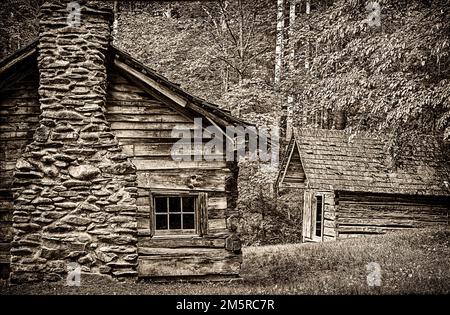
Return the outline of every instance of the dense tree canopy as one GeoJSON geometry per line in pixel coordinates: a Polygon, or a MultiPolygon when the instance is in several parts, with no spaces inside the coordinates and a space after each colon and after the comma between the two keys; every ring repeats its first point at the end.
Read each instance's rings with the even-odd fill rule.
{"type": "MultiPolygon", "coordinates": [[[[450,108],[449,55],[450,14],[448,1],[379,1],[381,9],[380,26],[370,26],[365,20],[369,14],[366,10],[366,1],[315,1],[316,6],[311,15],[300,18],[295,32],[297,45],[303,47],[308,41],[313,48],[311,56],[312,67],[308,72],[300,64],[287,78],[286,88],[298,94],[302,104],[308,103],[312,109],[343,109],[348,113],[350,126],[356,128],[397,131],[416,130],[438,132],[446,132],[446,137],[450,136],[449,121],[450,108]]],[[[297,62],[301,64],[304,60],[298,58],[297,62]]]]}
{"type": "Polygon", "coordinates": [[[37,36],[37,29],[38,25],[37,20],[37,16],[39,4],[39,0],[6,0],[0,2],[0,59],[2,59],[19,48],[37,36]]]}
{"type": "MultiPolygon", "coordinates": [[[[306,0],[297,0],[296,25],[285,23],[286,29],[292,27],[286,43],[295,46],[294,69],[284,66],[281,89],[276,91],[273,86],[276,24],[276,1],[216,0],[212,1],[118,1],[118,30],[115,43],[191,92],[229,108],[236,114],[258,123],[278,124],[282,106],[289,95],[294,95],[293,109],[295,126],[307,124],[322,127],[333,127],[328,121],[335,111],[340,111],[346,114],[348,128],[356,130],[363,129],[397,134],[413,131],[436,133],[446,139],[450,139],[450,97],[449,66],[450,4],[445,0],[376,0],[380,10],[379,25],[368,23],[370,1],[358,0],[311,0],[311,14],[305,14],[306,0]],[[304,67],[306,61],[310,69],[304,67]]],[[[8,0],[1,3],[2,31],[0,35],[3,57],[36,36],[38,0],[8,0]]],[[[288,21],[289,1],[285,0],[285,16],[288,21]]],[[[288,58],[285,52],[285,64],[288,58]]]]}

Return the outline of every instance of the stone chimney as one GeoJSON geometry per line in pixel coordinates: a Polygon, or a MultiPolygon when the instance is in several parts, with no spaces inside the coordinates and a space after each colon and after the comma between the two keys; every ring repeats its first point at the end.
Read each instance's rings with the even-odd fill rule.
{"type": "Polygon", "coordinates": [[[114,277],[135,276],[137,260],[136,187],[136,169],[121,149],[104,116],[106,98],[108,49],[111,36],[112,13],[84,1],[76,1],[80,6],[80,23],[68,24],[71,5],[68,0],[46,1],[41,7],[39,28],[38,63],[40,75],[39,93],[41,113],[40,125],[34,133],[34,141],[28,146],[16,165],[14,191],[14,209],[13,218],[14,238],[11,251],[11,282],[64,280],[71,269],[80,267],[81,272],[110,275],[114,277]]]}

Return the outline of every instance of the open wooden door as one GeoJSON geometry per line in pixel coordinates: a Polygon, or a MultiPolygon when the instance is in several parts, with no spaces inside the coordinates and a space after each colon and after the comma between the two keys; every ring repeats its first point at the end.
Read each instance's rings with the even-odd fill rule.
{"type": "Polygon", "coordinates": [[[311,219],[311,209],[312,195],[313,193],[309,191],[305,191],[304,196],[303,218],[303,222],[302,235],[303,242],[308,242],[312,241],[311,236],[311,228],[312,224],[311,219]]]}
{"type": "Polygon", "coordinates": [[[323,242],[323,225],[324,195],[320,193],[315,193],[310,191],[306,191],[304,198],[303,223],[303,228],[302,232],[303,242],[323,242]]]}

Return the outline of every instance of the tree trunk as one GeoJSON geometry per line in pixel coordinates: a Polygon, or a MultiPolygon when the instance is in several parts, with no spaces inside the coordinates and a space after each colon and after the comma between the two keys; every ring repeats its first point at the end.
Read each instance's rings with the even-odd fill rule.
{"type": "Polygon", "coordinates": [[[115,0],[113,5],[113,9],[114,19],[113,23],[112,36],[113,42],[114,44],[117,39],[118,27],[118,13],[119,5],[118,0],[115,0]]]}
{"type": "Polygon", "coordinates": [[[296,15],[296,4],[297,0],[290,0],[289,22],[289,40],[290,48],[289,67],[290,72],[294,70],[295,46],[295,44],[293,40],[293,36],[294,32],[296,15]]]}
{"type": "MultiPolygon", "coordinates": [[[[305,68],[308,69],[310,68],[309,58],[310,56],[310,46],[309,37],[307,40],[306,46],[305,63],[305,68]]],[[[308,0],[306,2],[306,14],[309,15],[310,13],[310,1],[308,0]]],[[[309,24],[308,27],[309,29],[309,24]]]]}
{"type": "MultiPolygon", "coordinates": [[[[290,48],[289,57],[289,71],[292,72],[294,71],[295,57],[295,44],[293,40],[294,30],[295,26],[296,12],[296,0],[290,0],[289,23],[289,44],[290,48]]],[[[292,136],[293,118],[294,95],[292,94],[288,96],[288,99],[286,113],[286,140],[289,141],[291,136],[292,136]]]]}
{"type": "Polygon", "coordinates": [[[346,113],[344,110],[340,109],[335,112],[335,115],[334,128],[338,130],[343,130],[346,128],[346,124],[347,120],[346,113]]]}
{"type": "MultiPolygon", "coordinates": [[[[224,58],[228,60],[228,50],[226,38],[226,20],[225,22],[226,17],[226,13],[228,6],[228,1],[224,1],[224,2],[221,15],[221,35],[223,39],[223,50],[224,58]]],[[[229,65],[225,63],[222,70],[223,90],[224,93],[228,92],[229,88],[229,65]]]]}
{"type": "Polygon", "coordinates": [[[244,25],[244,14],[242,4],[242,0],[239,0],[239,29],[239,48],[240,68],[241,72],[238,72],[239,80],[239,86],[241,87],[243,84],[243,73],[245,57],[244,54],[244,25]]]}
{"type": "Polygon", "coordinates": [[[277,0],[277,33],[276,40],[275,63],[275,76],[274,80],[275,88],[278,89],[280,85],[281,81],[282,71],[283,51],[284,29],[284,0],[277,0]]]}
{"type": "MultiPolygon", "coordinates": [[[[309,108],[308,107],[306,103],[304,103],[302,107],[303,114],[302,115],[302,125],[305,126],[308,124],[308,116],[310,115],[311,109],[309,108]]],[[[309,39],[307,39],[307,42],[305,46],[305,68],[307,71],[310,67],[309,60],[309,39]]],[[[306,2],[306,14],[309,15],[310,13],[310,1],[308,0],[306,2]]]]}

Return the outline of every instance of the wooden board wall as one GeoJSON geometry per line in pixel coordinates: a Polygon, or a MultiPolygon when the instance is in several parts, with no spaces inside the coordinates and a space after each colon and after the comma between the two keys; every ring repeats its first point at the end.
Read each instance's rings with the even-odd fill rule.
{"type": "Polygon", "coordinates": [[[32,141],[34,131],[37,127],[40,110],[38,98],[38,70],[32,68],[27,75],[13,83],[9,83],[5,88],[0,91],[0,266],[3,270],[0,271],[1,276],[8,277],[9,256],[10,244],[12,240],[12,214],[13,202],[11,190],[11,186],[13,179],[13,173],[17,160],[28,143],[32,141]]]}
{"type": "Polygon", "coordinates": [[[116,71],[110,71],[106,116],[124,151],[130,156],[137,169],[137,176],[139,188],[138,206],[139,254],[139,265],[138,269],[140,276],[158,276],[187,275],[198,276],[214,274],[237,274],[240,266],[240,254],[231,253],[225,250],[225,239],[229,234],[227,227],[227,218],[235,212],[230,191],[235,189],[229,185],[235,175],[229,163],[222,161],[174,161],[171,155],[171,148],[178,139],[174,139],[170,133],[175,126],[192,129],[194,125],[192,118],[155,99],[116,71]],[[150,237],[150,192],[166,191],[187,190],[208,193],[208,238],[190,237],[150,237]]]}
{"type": "Polygon", "coordinates": [[[323,192],[324,199],[324,203],[323,224],[323,241],[331,241],[336,239],[335,216],[335,205],[334,192],[323,192]]]}
{"type": "Polygon", "coordinates": [[[295,145],[287,167],[286,173],[282,183],[283,187],[303,187],[306,178],[304,170],[301,161],[300,157],[299,152],[296,145],[295,145]]]}
{"type": "Polygon", "coordinates": [[[304,195],[303,217],[302,232],[302,236],[303,242],[305,242],[312,241],[311,237],[312,221],[311,217],[313,194],[315,193],[309,190],[305,190],[304,195]]]}
{"type": "Polygon", "coordinates": [[[450,224],[449,223],[450,197],[434,197],[398,195],[376,195],[340,192],[337,199],[336,212],[336,221],[338,238],[343,238],[359,236],[370,234],[383,234],[388,231],[411,228],[450,224]]]}

